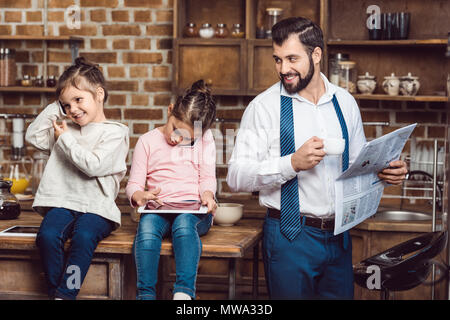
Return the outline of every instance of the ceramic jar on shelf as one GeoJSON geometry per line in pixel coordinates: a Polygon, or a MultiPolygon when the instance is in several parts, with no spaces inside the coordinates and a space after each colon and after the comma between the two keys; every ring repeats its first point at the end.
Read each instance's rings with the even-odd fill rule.
{"type": "Polygon", "coordinates": [[[407,96],[415,96],[417,93],[420,87],[419,77],[415,76],[413,76],[409,71],[408,75],[400,77],[400,82],[399,89],[401,94],[407,96]]]}
{"type": "Polygon", "coordinates": [[[184,37],[190,38],[197,37],[198,35],[198,28],[197,30],[196,24],[191,22],[192,23],[187,23],[183,30],[183,33],[184,37]]]}
{"type": "Polygon", "coordinates": [[[213,38],[215,33],[215,31],[213,27],[208,23],[204,23],[206,24],[203,24],[199,31],[199,34],[201,38],[213,38]]]}
{"type": "Polygon", "coordinates": [[[233,24],[233,26],[231,30],[231,37],[234,38],[244,38],[245,35],[244,30],[241,24],[233,24]]]}
{"type": "Polygon", "coordinates": [[[385,80],[384,80],[382,84],[384,92],[387,94],[391,96],[397,96],[399,93],[400,79],[393,73],[389,76],[384,77],[385,80]]]}
{"type": "Polygon", "coordinates": [[[215,30],[215,37],[218,38],[226,38],[228,37],[230,32],[229,31],[226,25],[227,24],[222,23],[218,23],[220,24],[217,24],[217,28],[215,30]]]}
{"type": "Polygon", "coordinates": [[[357,87],[360,93],[363,94],[372,94],[374,91],[376,87],[376,83],[375,76],[370,75],[367,71],[365,74],[366,75],[362,75],[358,76],[357,87]]]}

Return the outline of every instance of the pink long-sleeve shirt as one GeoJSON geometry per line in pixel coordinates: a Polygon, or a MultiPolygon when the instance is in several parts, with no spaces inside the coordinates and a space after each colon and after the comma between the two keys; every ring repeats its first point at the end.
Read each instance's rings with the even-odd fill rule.
{"type": "Polygon", "coordinates": [[[216,154],[214,139],[211,130],[208,130],[204,133],[202,138],[197,140],[193,146],[172,146],[167,143],[163,134],[160,130],[156,128],[143,135],[139,138],[134,150],[132,164],[128,181],[126,188],[126,193],[131,205],[135,205],[131,199],[132,195],[137,191],[149,190],[160,187],[161,191],[157,197],[163,201],[199,200],[204,191],[210,191],[215,194],[217,185],[215,172],[216,154]]]}

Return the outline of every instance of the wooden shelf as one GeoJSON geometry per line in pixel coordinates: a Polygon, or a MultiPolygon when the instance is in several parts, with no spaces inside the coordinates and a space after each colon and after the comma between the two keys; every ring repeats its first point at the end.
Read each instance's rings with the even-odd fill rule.
{"type": "Polygon", "coordinates": [[[391,96],[384,94],[372,94],[368,95],[360,94],[353,94],[353,95],[355,99],[364,100],[381,100],[402,101],[406,101],[429,102],[447,102],[449,97],[443,96],[422,95],[412,96],[405,96],[401,95],[395,96],[391,96]]]}
{"type": "Polygon", "coordinates": [[[224,38],[220,39],[216,38],[207,39],[203,38],[179,38],[175,40],[181,45],[216,45],[214,46],[221,45],[237,45],[242,43],[246,41],[246,39],[242,38],[224,38]]]}
{"type": "Polygon", "coordinates": [[[328,40],[327,44],[331,46],[375,46],[379,45],[384,46],[446,46],[448,39],[425,39],[419,40],[409,39],[407,40],[328,40]]]}
{"type": "Polygon", "coordinates": [[[17,35],[0,35],[0,40],[35,40],[56,41],[83,41],[83,38],[79,37],[67,36],[37,36],[17,35]]]}
{"type": "Polygon", "coordinates": [[[47,93],[52,93],[56,92],[56,88],[44,87],[32,87],[14,86],[11,86],[7,87],[0,87],[0,92],[12,92],[31,93],[44,93],[49,92],[47,93]]]}

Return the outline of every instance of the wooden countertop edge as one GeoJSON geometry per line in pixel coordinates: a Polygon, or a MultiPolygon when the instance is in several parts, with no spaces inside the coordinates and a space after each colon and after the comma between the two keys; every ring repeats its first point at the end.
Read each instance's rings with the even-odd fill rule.
{"type": "MultiPolygon", "coordinates": [[[[225,247],[223,245],[215,244],[203,244],[202,253],[202,257],[219,257],[238,258],[242,258],[248,250],[254,246],[255,242],[259,241],[261,237],[259,237],[244,246],[240,244],[236,245],[229,245],[225,247]]],[[[98,246],[95,252],[97,253],[116,254],[121,254],[132,255],[132,242],[126,241],[121,242],[117,241],[112,242],[106,240],[98,246]]],[[[18,243],[18,241],[23,240],[19,237],[5,237],[0,243],[0,250],[32,251],[37,250],[37,246],[34,242],[35,238],[31,238],[32,241],[18,243]]],[[[161,248],[161,255],[173,255],[173,250],[171,242],[163,242],[161,248]]],[[[67,250],[70,245],[70,241],[68,241],[65,246],[67,250]]]]}
{"type": "Polygon", "coordinates": [[[431,222],[425,221],[397,221],[377,220],[368,218],[370,219],[364,221],[353,228],[353,229],[369,231],[378,231],[411,232],[431,232],[431,222]]]}
{"type": "MultiPolygon", "coordinates": [[[[202,252],[202,257],[219,257],[242,258],[262,237],[262,220],[248,219],[243,218],[237,225],[226,227],[213,225],[210,230],[202,239],[213,238],[211,242],[202,241],[203,245],[202,252]],[[236,236],[235,240],[231,244],[219,243],[223,237],[222,232],[231,237],[236,236]],[[215,241],[214,237],[218,237],[219,241],[215,241]]],[[[137,223],[134,223],[130,220],[120,228],[116,230],[108,237],[100,242],[95,253],[124,254],[132,254],[132,249],[137,223]]],[[[37,250],[35,237],[24,237],[0,236],[0,249],[8,250],[27,251],[37,250]]],[[[161,250],[161,255],[172,255],[172,244],[170,239],[163,239],[161,250]]],[[[30,216],[25,218],[26,222],[18,220],[16,224],[28,225],[32,225],[35,218],[29,219],[30,216]]],[[[65,243],[66,250],[70,245],[70,240],[65,243]]],[[[29,214],[33,213],[28,211],[29,214]]]]}

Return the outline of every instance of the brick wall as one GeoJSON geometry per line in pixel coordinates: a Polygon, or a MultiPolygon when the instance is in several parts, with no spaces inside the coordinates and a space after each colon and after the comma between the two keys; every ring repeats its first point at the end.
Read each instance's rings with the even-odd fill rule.
{"type": "MultiPolygon", "coordinates": [[[[166,108],[173,98],[170,90],[172,78],[172,38],[173,0],[48,0],[48,35],[79,35],[85,39],[80,48],[80,54],[101,65],[110,87],[110,97],[105,109],[108,118],[120,121],[128,125],[130,129],[131,147],[129,161],[135,144],[139,136],[151,129],[164,123],[166,119],[166,108]],[[64,20],[64,10],[71,5],[78,5],[81,9],[81,29],[69,30],[64,20]]],[[[391,127],[371,126],[365,128],[367,137],[371,139],[412,122],[418,122],[419,126],[414,133],[419,143],[431,145],[434,138],[438,138],[443,145],[446,116],[446,103],[428,103],[360,101],[363,121],[386,121],[391,123],[391,127]]],[[[44,31],[44,12],[42,0],[0,0],[0,34],[21,35],[42,35],[44,31]]],[[[28,74],[34,76],[42,74],[43,51],[41,41],[4,41],[3,45],[17,49],[18,75],[28,74]]],[[[46,103],[53,100],[53,95],[33,94],[2,93],[0,100],[0,113],[22,113],[37,114],[46,103]]],[[[48,67],[48,74],[59,75],[71,61],[69,44],[64,42],[49,42],[48,67]]],[[[240,119],[246,106],[252,97],[225,97],[218,97],[218,117],[228,119],[240,119]]],[[[225,181],[226,173],[226,156],[217,170],[220,196],[231,196],[230,191],[225,181]]],[[[225,132],[226,129],[237,129],[238,125],[232,122],[216,123],[216,128],[225,132]]],[[[9,149],[3,146],[0,154],[0,158],[9,158],[9,149]]],[[[6,126],[9,130],[12,125],[8,122],[6,126]]]]}

